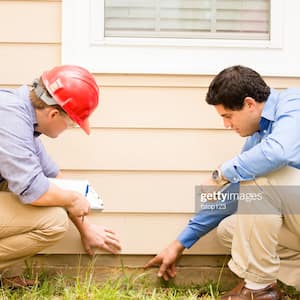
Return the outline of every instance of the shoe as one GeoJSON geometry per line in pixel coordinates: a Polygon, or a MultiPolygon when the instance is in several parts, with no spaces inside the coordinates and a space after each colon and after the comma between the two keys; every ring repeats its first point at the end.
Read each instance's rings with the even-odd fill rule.
{"type": "Polygon", "coordinates": [[[4,288],[14,289],[18,288],[31,287],[39,284],[39,282],[38,280],[34,280],[26,279],[22,276],[14,276],[16,277],[6,278],[2,278],[1,282],[1,286],[4,288]]]}
{"type": "Polygon", "coordinates": [[[252,290],[245,287],[245,282],[243,281],[230,291],[225,294],[221,297],[221,300],[239,300],[237,299],[244,300],[281,300],[282,298],[281,292],[278,288],[276,283],[271,284],[266,287],[262,289],[256,290],[252,290]]]}

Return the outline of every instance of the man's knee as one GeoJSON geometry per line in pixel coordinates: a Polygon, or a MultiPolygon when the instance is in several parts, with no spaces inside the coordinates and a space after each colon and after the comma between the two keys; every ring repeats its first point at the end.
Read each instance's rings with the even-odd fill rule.
{"type": "Polygon", "coordinates": [[[55,223],[56,227],[57,227],[64,232],[68,230],[69,224],[69,218],[67,212],[64,208],[59,207],[55,207],[55,223]]]}
{"type": "Polygon", "coordinates": [[[231,246],[233,234],[233,232],[235,225],[235,217],[234,215],[232,216],[227,217],[220,222],[217,228],[217,235],[220,241],[225,247],[230,248],[231,246]]]}
{"type": "Polygon", "coordinates": [[[49,207],[46,212],[45,217],[41,230],[45,238],[46,237],[49,241],[51,240],[54,242],[60,240],[68,229],[69,227],[69,219],[66,210],[60,207],[49,207]]]}

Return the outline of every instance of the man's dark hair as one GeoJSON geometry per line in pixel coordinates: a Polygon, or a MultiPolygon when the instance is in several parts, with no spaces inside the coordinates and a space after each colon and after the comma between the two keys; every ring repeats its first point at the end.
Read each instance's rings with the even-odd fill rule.
{"type": "Polygon", "coordinates": [[[257,102],[265,102],[270,94],[270,88],[265,82],[259,74],[255,71],[247,67],[237,65],[225,69],[218,74],[213,80],[210,85],[206,97],[206,102],[211,105],[217,105],[222,104],[226,109],[235,110],[241,110],[244,105],[244,99],[247,97],[251,97],[257,102]]]}

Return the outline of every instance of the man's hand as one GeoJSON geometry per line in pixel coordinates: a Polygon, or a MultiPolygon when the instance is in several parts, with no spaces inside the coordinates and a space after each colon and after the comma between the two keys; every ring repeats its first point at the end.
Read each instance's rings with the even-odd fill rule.
{"type": "Polygon", "coordinates": [[[215,181],[210,177],[209,177],[201,183],[201,192],[204,193],[210,193],[219,190],[227,181],[225,181],[225,180],[219,183],[218,183],[215,181]]]}
{"type": "Polygon", "coordinates": [[[115,232],[105,227],[98,225],[89,223],[85,221],[84,225],[81,226],[85,228],[81,232],[81,237],[82,243],[85,249],[89,255],[94,255],[94,249],[96,248],[100,249],[105,250],[114,254],[119,253],[121,249],[121,245],[119,240],[116,236],[115,232]]]}
{"type": "Polygon", "coordinates": [[[181,255],[184,249],[183,245],[179,242],[180,241],[175,240],[166,248],[159,254],[149,261],[144,267],[145,268],[146,268],[159,265],[160,267],[157,276],[159,277],[163,277],[163,279],[167,281],[170,278],[174,278],[176,275],[176,264],[175,264],[177,260],[181,255]]]}

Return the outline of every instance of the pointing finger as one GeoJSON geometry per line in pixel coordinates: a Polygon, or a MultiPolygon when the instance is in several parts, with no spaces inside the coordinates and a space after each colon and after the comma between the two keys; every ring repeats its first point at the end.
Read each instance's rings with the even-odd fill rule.
{"type": "Polygon", "coordinates": [[[148,268],[149,267],[158,265],[161,261],[159,257],[157,256],[154,257],[154,258],[149,261],[149,262],[144,265],[144,268],[148,268]]]}

